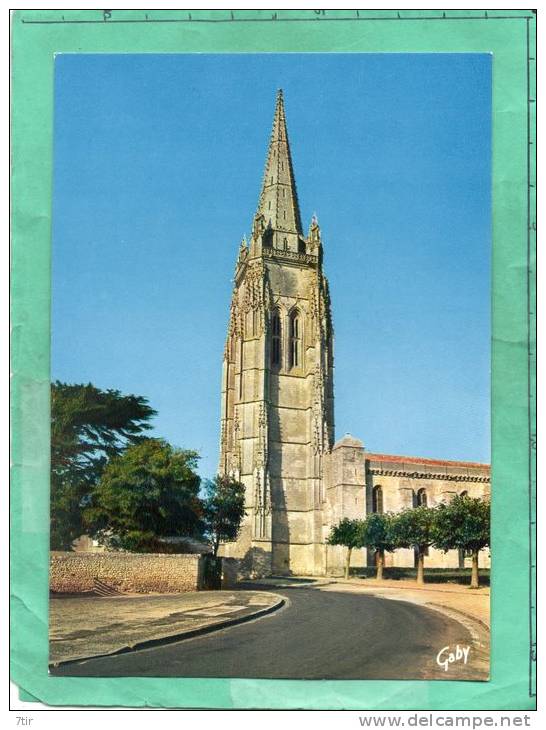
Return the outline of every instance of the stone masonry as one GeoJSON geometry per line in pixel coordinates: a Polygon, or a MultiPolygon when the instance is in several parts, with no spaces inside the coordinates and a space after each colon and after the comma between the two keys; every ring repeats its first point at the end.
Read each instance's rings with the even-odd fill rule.
{"type": "MultiPolygon", "coordinates": [[[[361,518],[371,511],[395,511],[420,504],[434,505],[463,493],[488,499],[491,490],[489,465],[367,453],[359,440],[349,435],[334,443],[333,330],[328,283],[323,271],[323,243],[316,216],[312,220],[306,236],[303,232],[286,123],[283,93],[278,93],[261,191],[249,241],[241,241],[237,258],[222,374],[221,432],[219,473],[232,475],[246,485],[246,515],[238,541],[222,545],[220,554],[237,559],[242,575],[293,574],[323,575],[342,571],[345,549],[325,545],[331,527],[344,517],[361,518]]],[[[465,564],[466,557],[453,551],[445,554],[432,550],[424,562],[430,567],[454,567],[465,564]]],[[[413,551],[401,550],[387,557],[387,565],[413,566],[413,551]]],[[[366,551],[357,551],[353,565],[371,564],[366,551]]],[[[480,564],[489,563],[485,551],[480,564]]]]}
{"type": "Polygon", "coordinates": [[[116,552],[91,553],[77,552],[52,552],[50,559],[50,592],[55,593],[81,593],[93,591],[98,581],[119,592],[140,593],[175,593],[198,590],[202,587],[203,577],[203,557],[195,554],[140,554],[116,552]]]}
{"type": "MultiPolygon", "coordinates": [[[[326,499],[324,507],[324,536],[326,540],[331,525],[337,524],[342,518],[359,519],[371,512],[395,512],[422,504],[433,507],[442,502],[447,502],[456,495],[466,494],[471,497],[490,499],[490,466],[484,464],[369,453],[365,450],[361,441],[348,434],[335,444],[326,461],[326,499]]],[[[470,558],[455,551],[444,552],[431,548],[425,559],[426,567],[447,568],[470,567],[470,558]]],[[[343,547],[326,545],[324,573],[339,574],[343,572],[345,552],[343,547]]],[[[386,567],[413,567],[415,559],[412,549],[400,549],[385,555],[386,567]]],[[[373,557],[364,550],[355,550],[351,562],[354,567],[373,565],[373,557]]],[[[480,553],[479,562],[481,567],[489,567],[489,553],[485,550],[480,553]]]]}
{"type": "Polygon", "coordinates": [[[287,132],[282,92],[279,91],[262,187],[249,245],[244,239],[239,249],[223,368],[220,472],[234,475],[246,485],[247,517],[237,543],[224,545],[224,555],[241,559],[250,574],[314,571],[323,551],[322,516],[323,459],[333,445],[333,366],[332,333],[328,284],[322,270],[322,246],[318,222],[312,219],[307,237],[303,234],[287,132]]]}

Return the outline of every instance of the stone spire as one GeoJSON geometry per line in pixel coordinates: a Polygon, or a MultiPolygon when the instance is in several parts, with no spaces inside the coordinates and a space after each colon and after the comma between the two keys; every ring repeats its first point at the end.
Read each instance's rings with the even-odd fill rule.
{"type": "Polygon", "coordinates": [[[302,228],[295,181],[286,125],[283,93],[281,89],[277,93],[276,105],[270,142],[266,163],[262,188],[258,206],[257,216],[263,215],[265,227],[271,229],[275,234],[272,242],[275,246],[286,239],[282,236],[287,233],[292,240],[302,235],[302,228]]]}

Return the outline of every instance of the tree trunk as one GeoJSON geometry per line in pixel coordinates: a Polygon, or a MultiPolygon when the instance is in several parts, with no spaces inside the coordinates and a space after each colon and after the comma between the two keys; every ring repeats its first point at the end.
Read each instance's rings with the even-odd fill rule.
{"type": "Polygon", "coordinates": [[[471,581],[470,588],[479,588],[479,583],[478,560],[479,550],[474,550],[472,553],[472,564],[471,581]]]}
{"type": "Polygon", "coordinates": [[[384,558],[384,550],[376,550],[376,580],[383,580],[384,558]]]}
{"type": "Polygon", "coordinates": [[[417,576],[417,584],[421,585],[424,584],[424,549],[420,547],[418,549],[417,576]]]}
{"type": "Polygon", "coordinates": [[[350,562],[351,558],[352,548],[349,547],[347,550],[346,562],[345,569],[345,579],[348,579],[349,577],[350,562]]]}

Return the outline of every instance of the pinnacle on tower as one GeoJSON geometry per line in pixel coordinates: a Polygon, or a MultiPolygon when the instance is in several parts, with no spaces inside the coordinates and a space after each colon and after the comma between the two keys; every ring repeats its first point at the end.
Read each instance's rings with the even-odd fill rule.
{"type": "Polygon", "coordinates": [[[276,241],[284,240],[283,234],[289,234],[290,240],[302,236],[302,227],[286,124],[283,91],[278,89],[273,124],[265,168],[263,183],[259,201],[257,215],[263,215],[266,227],[270,226],[275,236],[276,241]]]}

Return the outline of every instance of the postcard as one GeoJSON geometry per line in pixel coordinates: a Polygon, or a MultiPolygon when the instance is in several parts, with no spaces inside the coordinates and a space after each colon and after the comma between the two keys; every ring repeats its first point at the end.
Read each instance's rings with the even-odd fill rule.
{"type": "MultiPolygon", "coordinates": [[[[531,313],[514,305],[532,301],[533,199],[519,188],[515,215],[497,175],[525,169],[519,146],[512,151],[519,167],[495,161],[507,121],[497,114],[494,67],[500,56],[457,33],[480,18],[476,11],[452,24],[444,45],[409,48],[344,47],[343,43],[289,49],[281,38],[258,49],[172,46],[176,23],[207,21],[205,37],[213,39],[215,11],[160,11],[161,17],[141,19],[158,43],[123,44],[123,51],[57,42],[50,66],[50,236],[35,261],[40,284],[31,300],[25,287],[15,288],[16,313],[35,307],[21,330],[32,348],[38,342],[24,326],[35,322],[45,361],[34,392],[21,386],[16,363],[15,392],[28,399],[16,424],[23,445],[34,408],[39,472],[25,472],[13,508],[22,551],[33,530],[39,537],[35,590],[49,630],[39,647],[46,672],[35,681],[17,680],[29,695],[53,704],[133,704],[106,680],[161,680],[161,684],[139,685],[139,702],[175,706],[162,687],[177,687],[176,706],[227,706],[220,695],[194,698],[211,680],[260,682],[265,692],[257,706],[243,691],[234,706],[348,708],[390,697],[397,708],[411,709],[396,688],[415,686],[415,708],[434,685],[436,707],[468,709],[517,669],[517,709],[534,698],[533,574],[514,589],[513,600],[490,617],[502,576],[515,556],[530,556],[534,481],[528,483],[530,500],[513,505],[507,489],[533,449],[533,414],[518,420],[512,407],[533,391],[531,360],[505,346],[507,332],[532,347],[531,313]],[[513,665],[491,666],[491,644],[512,640],[513,665]],[[512,614],[527,608],[530,622],[509,639],[512,614]],[[527,241],[507,234],[527,214],[527,241]],[[278,680],[293,680],[294,694],[277,696],[278,680]],[[514,528],[512,556],[499,535],[514,528]],[[40,319],[39,301],[50,302],[50,320],[40,319]],[[378,693],[371,699],[365,680],[374,680],[378,693]],[[520,692],[529,672],[529,697],[520,692]]],[[[124,11],[64,11],[82,18],[71,34],[128,33],[124,11]]],[[[17,15],[21,33],[66,31],[35,10],[17,15]]],[[[518,140],[533,130],[528,101],[518,107],[518,140]]],[[[23,237],[15,235],[14,274],[24,280],[23,237]]],[[[359,11],[348,33],[372,20],[374,11],[359,11]]],[[[521,10],[512,20],[529,31],[530,15],[521,10]]],[[[16,575],[12,590],[22,597],[28,589],[16,575]]],[[[254,10],[259,24],[280,22],[254,10]]],[[[241,22],[241,39],[256,31],[241,22]]],[[[378,33],[391,33],[379,17],[378,33]]]]}

